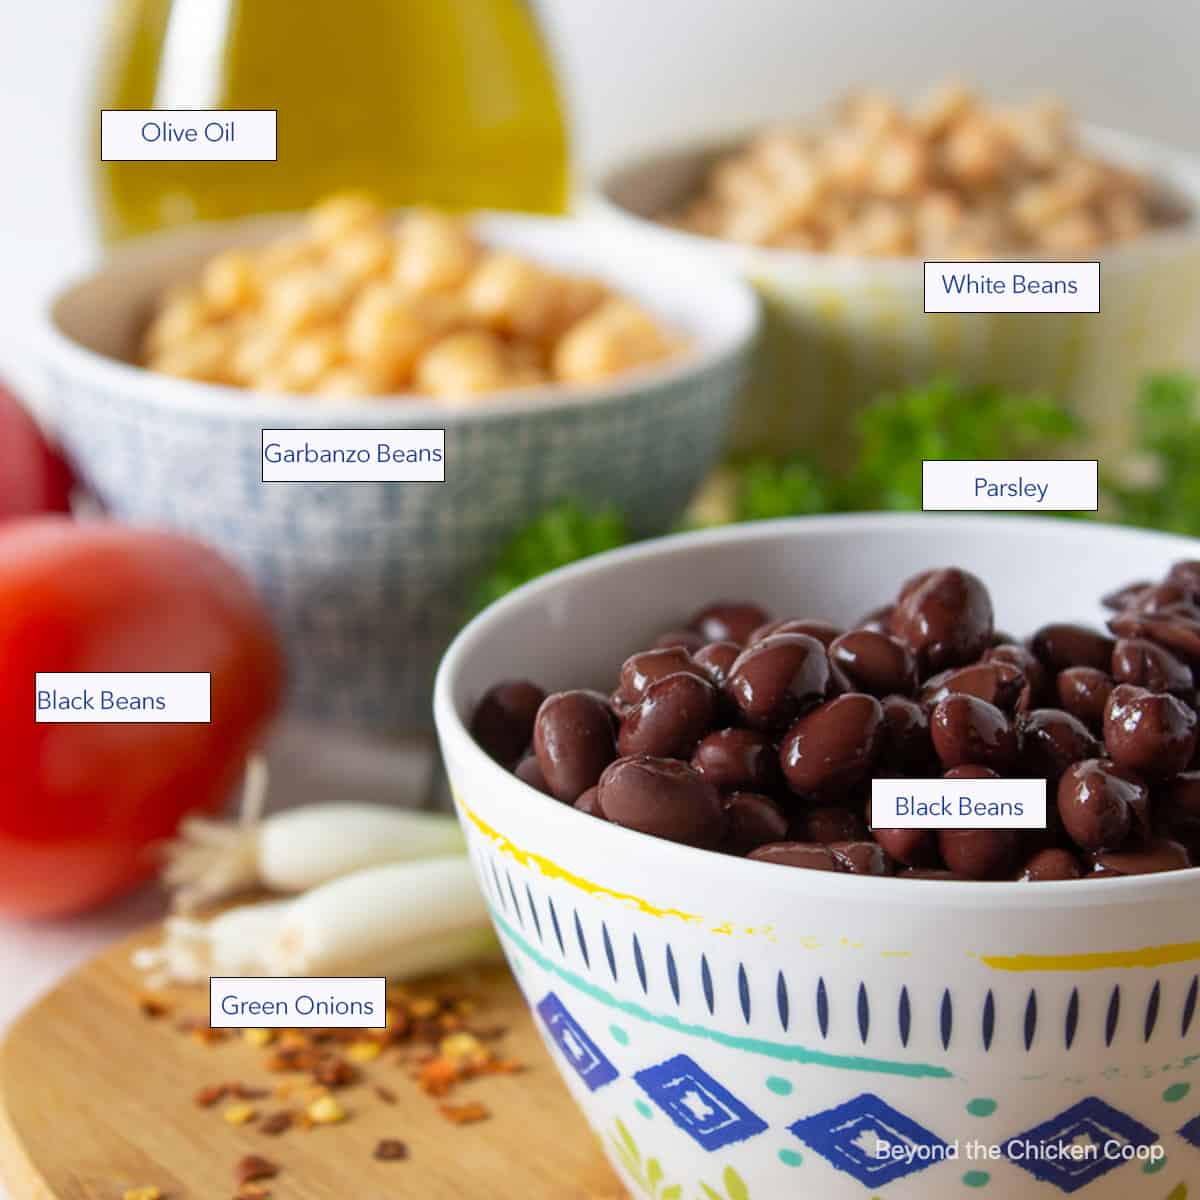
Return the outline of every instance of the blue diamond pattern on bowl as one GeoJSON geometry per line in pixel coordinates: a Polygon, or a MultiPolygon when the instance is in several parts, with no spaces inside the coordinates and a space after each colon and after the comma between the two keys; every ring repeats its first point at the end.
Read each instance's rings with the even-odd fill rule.
{"type": "Polygon", "coordinates": [[[1178,1132],[1180,1137],[1198,1149],[1200,1149],[1200,1115],[1198,1115],[1182,1127],[1178,1132]]]}
{"type": "Polygon", "coordinates": [[[794,1135],[838,1169],[848,1173],[865,1186],[874,1188],[897,1180],[945,1159],[950,1149],[943,1140],[875,1095],[864,1093],[845,1103],[797,1121],[788,1127],[794,1135]]]}
{"type": "Polygon", "coordinates": [[[768,1128],[767,1124],[688,1056],[681,1054],[636,1074],[634,1078],[650,1098],[681,1129],[706,1150],[711,1151],[755,1136],[768,1128]]]}
{"type": "Polygon", "coordinates": [[[549,992],[537,1006],[537,1011],[546,1026],[548,1032],[583,1083],[593,1092],[616,1079],[619,1074],[618,1070],[572,1016],[555,993],[549,992]]]}
{"type": "Polygon", "coordinates": [[[1006,1141],[1001,1149],[1006,1157],[1041,1181],[1051,1183],[1065,1193],[1073,1193],[1126,1161],[1110,1149],[1106,1152],[1106,1142],[1120,1146],[1148,1146],[1157,1142],[1157,1135],[1144,1125],[1096,1097],[1088,1097],[1048,1120],[1006,1141]]]}

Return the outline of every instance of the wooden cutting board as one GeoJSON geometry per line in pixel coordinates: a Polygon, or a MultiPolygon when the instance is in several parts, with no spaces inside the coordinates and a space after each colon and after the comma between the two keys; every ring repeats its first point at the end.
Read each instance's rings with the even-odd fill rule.
{"type": "MultiPolygon", "coordinates": [[[[172,1013],[151,1019],[138,1010],[138,980],[128,961],[134,947],[157,939],[154,931],[112,948],[78,971],[16,1021],[0,1050],[0,1171],[15,1200],[121,1200],[126,1189],[154,1184],[166,1200],[218,1200],[234,1196],[233,1167],[246,1154],[264,1155],[282,1168],[268,1184],[272,1200],[378,1200],[386,1197],[443,1200],[615,1200],[626,1196],[552,1065],[510,976],[501,966],[454,977],[455,990],[479,999],[478,1023],[507,1027],[502,1053],[528,1066],[519,1074],[480,1078],[459,1085],[450,1102],[482,1101],[493,1115],[473,1125],[452,1125],[389,1052],[364,1067],[365,1082],[337,1091],[349,1115],[343,1123],[267,1136],[252,1125],[231,1126],[222,1119],[222,1105],[200,1108],[192,1098],[201,1086],[235,1080],[258,1086],[276,1086],[282,1077],[264,1071],[263,1052],[239,1037],[205,1046],[177,1028],[181,1016],[207,1017],[207,991],[179,990],[172,1013]],[[381,1163],[372,1157],[377,1142],[389,1136],[408,1143],[408,1160],[381,1163]],[[374,1093],[376,1083],[395,1094],[390,1106],[374,1093]]],[[[264,1099],[260,1106],[273,1111],[287,1104],[264,1099]]]]}

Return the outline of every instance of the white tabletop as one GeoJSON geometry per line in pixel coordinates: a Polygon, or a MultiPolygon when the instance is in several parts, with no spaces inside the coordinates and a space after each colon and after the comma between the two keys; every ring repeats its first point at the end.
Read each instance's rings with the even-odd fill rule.
{"type": "Polygon", "coordinates": [[[107,946],[162,915],[165,900],[157,887],[151,886],[95,914],[54,922],[0,922],[0,1020],[0,1029],[6,1028],[24,1009],[71,970],[107,946]]]}

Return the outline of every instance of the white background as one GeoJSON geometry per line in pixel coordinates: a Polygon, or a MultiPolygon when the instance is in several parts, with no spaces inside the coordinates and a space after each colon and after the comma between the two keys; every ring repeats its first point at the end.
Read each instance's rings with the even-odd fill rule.
{"type": "MultiPolygon", "coordinates": [[[[1200,44],[1200,4],[1189,0],[826,0],[543,0],[573,105],[580,161],[591,168],[621,154],[679,138],[736,129],[773,116],[810,112],[853,82],[912,92],[950,72],[977,82],[1001,98],[1052,90],[1090,119],[1200,151],[1196,62],[1200,44]]],[[[33,306],[44,289],[92,253],[85,145],[96,114],[88,105],[93,56],[107,3],[97,0],[0,0],[0,342],[0,368],[23,369],[33,306]]],[[[155,910],[155,897],[144,894],[115,910],[75,923],[0,927],[0,1024],[68,965],[155,910]]]]}

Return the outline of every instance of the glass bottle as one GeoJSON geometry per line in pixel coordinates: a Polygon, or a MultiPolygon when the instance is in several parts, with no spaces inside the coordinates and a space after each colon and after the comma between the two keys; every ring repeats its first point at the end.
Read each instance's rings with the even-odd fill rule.
{"type": "Polygon", "coordinates": [[[221,219],[259,212],[301,209],[334,192],[363,189],[389,205],[425,204],[454,209],[491,208],[562,212],[568,196],[568,141],[563,109],[546,44],[526,0],[117,0],[100,77],[99,108],[278,109],[278,159],[274,162],[97,162],[96,197],[101,231],[108,242],[197,220],[221,219]]]}

